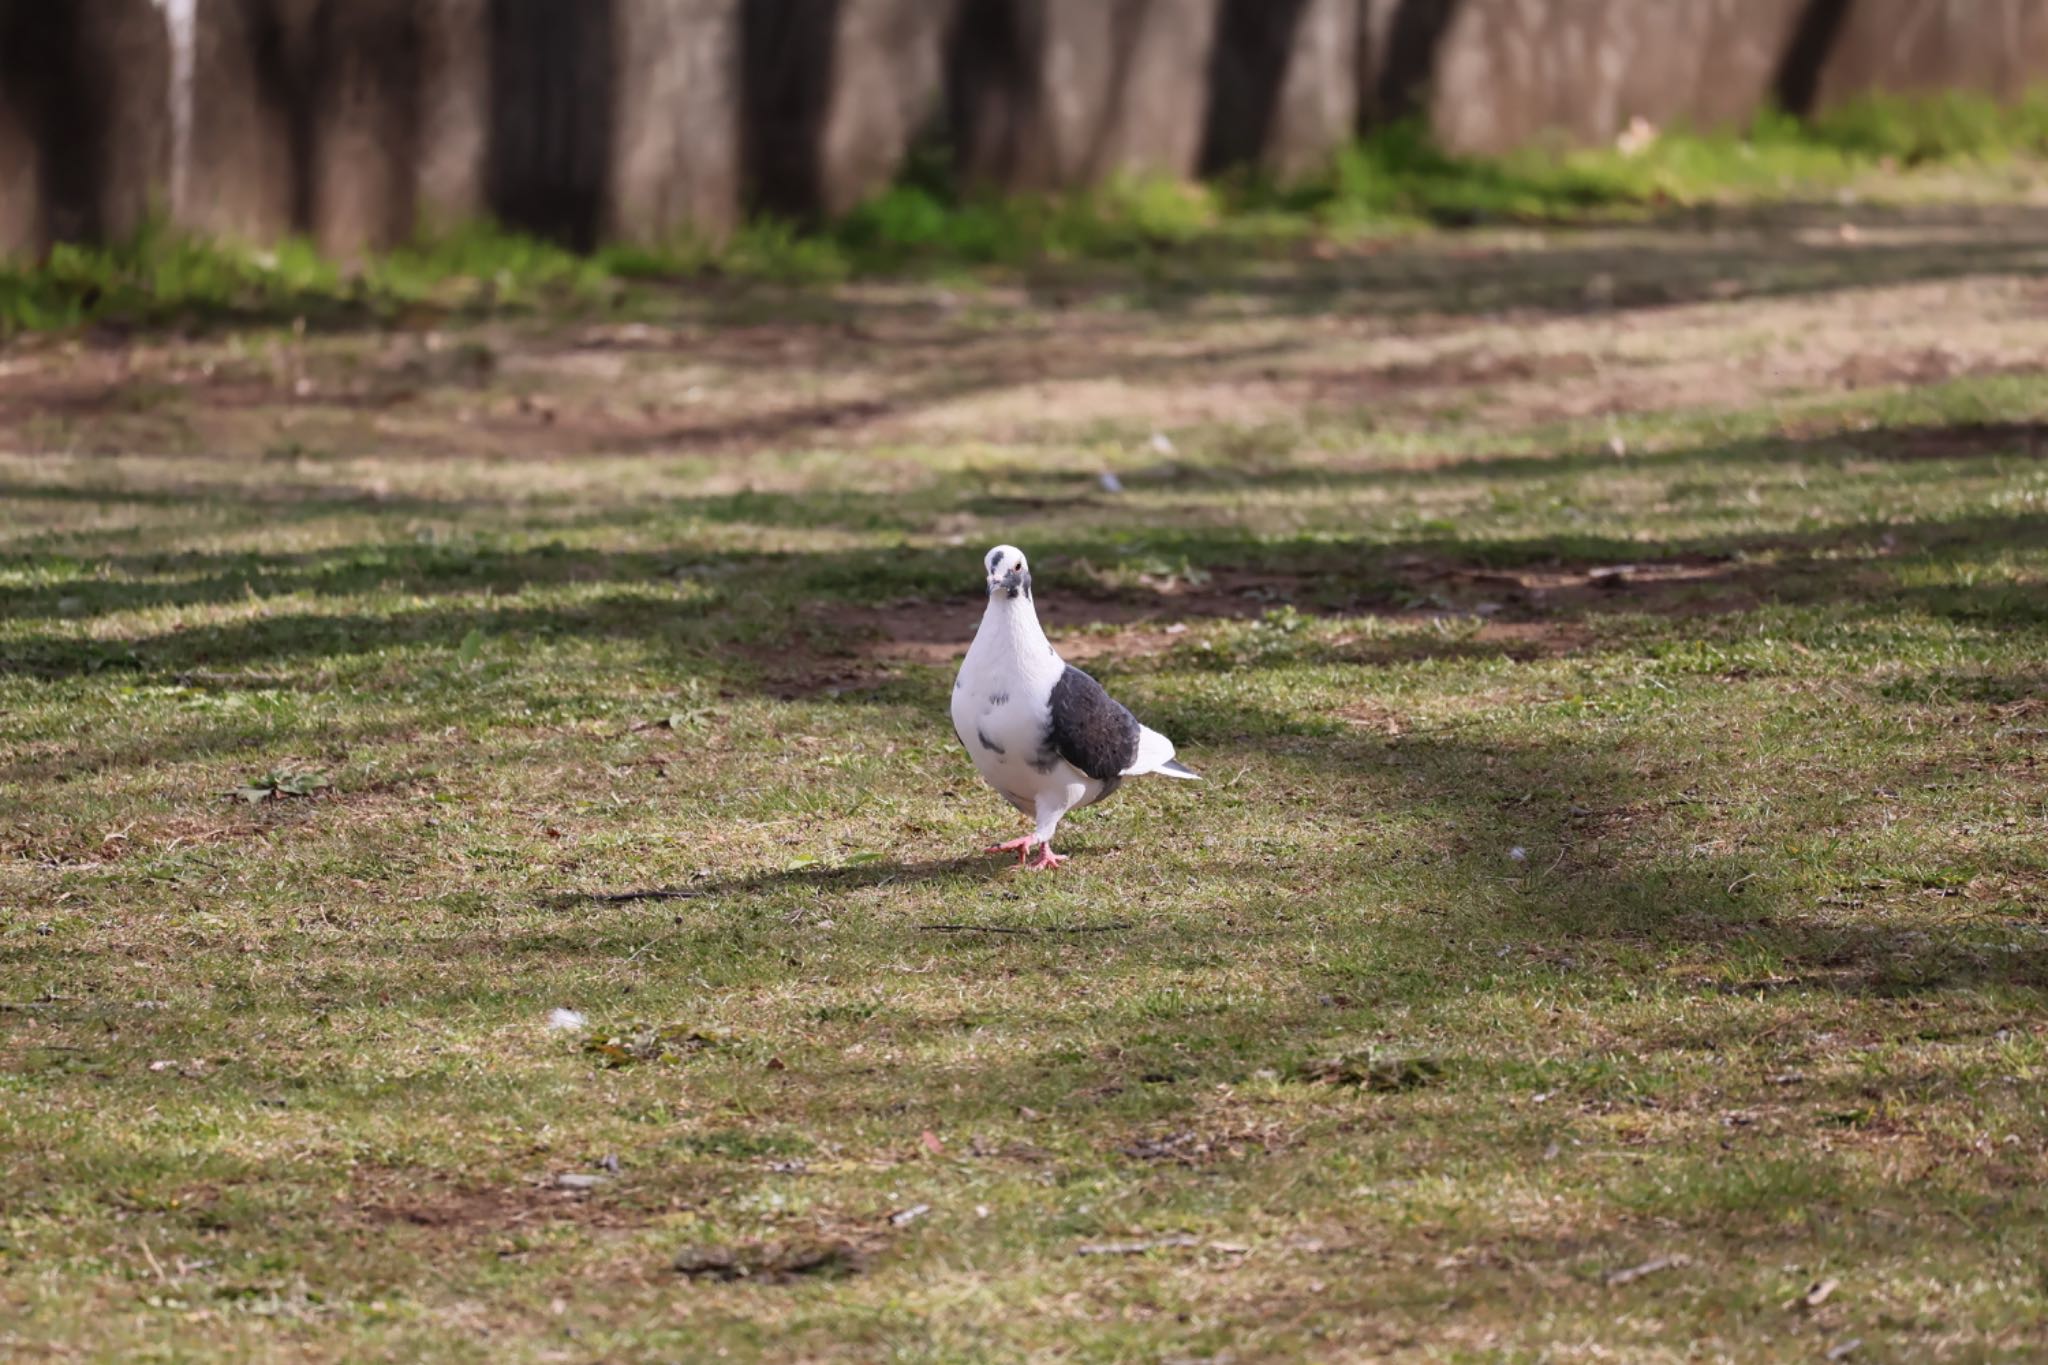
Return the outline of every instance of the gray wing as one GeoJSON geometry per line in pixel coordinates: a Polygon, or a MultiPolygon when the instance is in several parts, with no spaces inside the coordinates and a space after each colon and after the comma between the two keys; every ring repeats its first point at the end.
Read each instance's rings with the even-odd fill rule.
{"type": "Polygon", "coordinates": [[[1133,763],[1139,746],[1140,725],[1130,711],[1112,699],[1096,680],[1069,664],[1051,693],[1049,730],[1046,743],[1049,750],[1091,778],[1112,783],[1133,763]]]}

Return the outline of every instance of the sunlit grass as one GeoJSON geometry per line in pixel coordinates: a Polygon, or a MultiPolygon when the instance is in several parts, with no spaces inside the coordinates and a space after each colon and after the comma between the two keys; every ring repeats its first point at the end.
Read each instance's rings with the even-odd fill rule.
{"type": "MultiPolygon", "coordinates": [[[[1141,268],[1103,300],[985,299],[974,316],[880,306],[855,330],[769,291],[744,329],[662,314],[640,329],[446,322],[440,346],[379,330],[153,341],[51,429],[27,409],[100,371],[44,342],[17,348],[0,485],[0,1354],[94,1358],[539,1359],[1746,1359],[2036,1359],[2043,1348],[2048,815],[2040,784],[2048,559],[2027,258],[1958,243],[1933,272],[1802,277],[1797,291],[1632,309],[1518,294],[1511,320],[1459,305],[1469,240],[1419,235],[1388,278],[1442,278],[1419,299],[1374,284],[1290,313],[1196,314],[1151,304],[1141,268]],[[1203,784],[1132,784],[1063,829],[1068,867],[1031,877],[977,851],[1011,827],[946,726],[951,660],[974,630],[978,555],[996,540],[1027,546],[1056,641],[1179,745],[1203,784]],[[1937,340],[1956,351],[1933,378],[1914,368],[1937,340]]],[[[1580,269],[1565,233],[1528,250],[1530,276],[1580,269]]],[[[1702,248],[1678,237],[1626,275],[1702,248]]]]}

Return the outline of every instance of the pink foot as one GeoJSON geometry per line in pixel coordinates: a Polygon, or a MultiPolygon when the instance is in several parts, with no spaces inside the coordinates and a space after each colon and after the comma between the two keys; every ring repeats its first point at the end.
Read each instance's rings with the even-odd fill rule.
{"type": "Polygon", "coordinates": [[[1018,852],[1018,866],[1024,866],[1030,849],[1035,841],[1035,835],[1028,835],[1010,841],[989,846],[985,851],[989,853],[1008,852],[1014,850],[1018,852]]]}
{"type": "Polygon", "coordinates": [[[1048,844],[1040,846],[1039,859],[1028,864],[1033,870],[1044,869],[1055,869],[1068,860],[1068,855],[1060,855],[1053,852],[1048,844]]]}

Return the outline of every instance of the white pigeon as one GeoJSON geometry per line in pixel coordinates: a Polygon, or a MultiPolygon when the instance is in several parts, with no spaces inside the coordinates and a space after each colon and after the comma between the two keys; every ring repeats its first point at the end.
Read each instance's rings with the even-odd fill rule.
{"type": "Polygon", "coordinates": [[[1128,776],[1154,774],[1199,781],[1197,774],[1175,761],[1175,745],[1163,735],[1142,725],[1089,675],[1065,663],[1043,633],[1035,613],[1028,562],[1021,550],[1000,544],[985,557],[989,604],[954,684],[951,713],[955,731],[982,776],[1012,805],[1036,821],[1033,833],[989,848],[989,852],[1017,851],[1023,867],[1034,844],[1041,850],[1032,868],[1054,868],[1065,860],[1049,844],[1064,815],[1108,796],[1128,776]]]}

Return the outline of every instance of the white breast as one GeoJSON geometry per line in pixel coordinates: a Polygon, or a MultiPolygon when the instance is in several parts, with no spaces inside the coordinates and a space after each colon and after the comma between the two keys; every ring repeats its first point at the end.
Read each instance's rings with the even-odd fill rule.
{"type": "Polygon", "coordinates": [[[985,621],[958,672],[951,701],[951,714],[956,734],[986,781],[1020,810],[1033,814],[1039,795],[1067,785],[1092,781],[1057,758],[1046,772],[1034,765],[1049,757],[1044,750],[1052,687],[1066,667],[1035,627],[1028,633],[989,628],[995,623],[985,621]]]}

